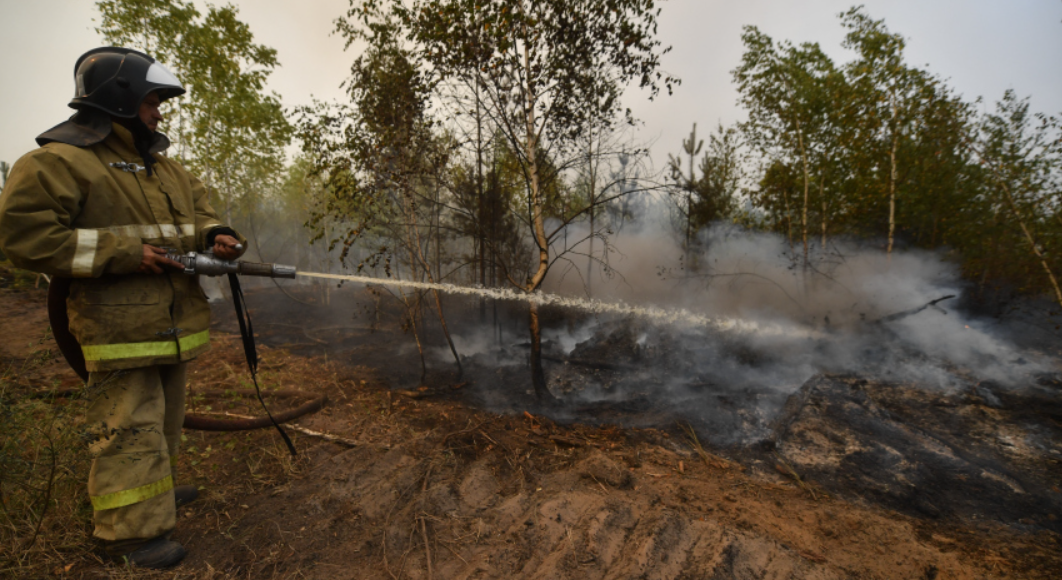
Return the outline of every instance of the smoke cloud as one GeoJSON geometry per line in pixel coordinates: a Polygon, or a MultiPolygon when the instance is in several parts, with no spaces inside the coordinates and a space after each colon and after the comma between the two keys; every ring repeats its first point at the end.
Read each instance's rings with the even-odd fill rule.
{"type": "MultiPolygon", "coordinates": [[[[698,424],[715,444],[746,443],[763,437],[785,399],[816,373],[845,373],[894,384],[915,384],[922,388],[984,390],[980,384],[990,380],[993,388],[1028,383],[1028,378],[1052,368],[1048,358],[1020,350],[1001,335],[996,321],[979,319],[957,309],[965,287],[956,268],[939,253],[901,250],[890,256],[874,245],[831,240],[827,248],[812,247],[810,267],[803,267],[802,247],[779,236],[720,224],[700,233],[696,251],[688,257],[662,218],[614,233],[604,262],[589,266],[585,247],[579,247],[551,272],[543,291],[571,298],[550,306],[565,311],[545,325],[543,335],[550,389],[577,410],[618,411],[627,424],[659,420],[646,409],[676,414],[698,424]],[[741,321],[733,328],[693,323],[701,318],[741,321]],[[680,314],[669,318],[638,315],[640,307],[680,314]],[[601,304],[625,304],[629,310],[618,314],[601,304]]],[[[458,348],[482,365],[526,365],[526,327],[510,326],[497,330],[459,333],[458,348]]],[[[571,229],[568,239],[582,239],[588,232],[571,229]]]]}

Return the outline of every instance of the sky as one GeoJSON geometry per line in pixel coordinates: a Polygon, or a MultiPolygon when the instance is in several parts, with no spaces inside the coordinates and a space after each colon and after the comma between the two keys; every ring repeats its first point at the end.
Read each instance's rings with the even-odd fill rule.
{"type": "MultiPolygon", "coordinates": [[[[652,145],[654,163],[661,168],[669,152],[678,153],[694,122],[702,136],[718,123],[729,125],[744,118],[730,74],[740,60],[742,26],[753,25],[777,41],[817,42],[838,64],[852,59],[840,45],[844,32],[836,15],[855,4],[850,0],[743,0],[739,2],[710,0],[668,0],[660,3],[659,38],[673,49],[662,59],[663,69],[683,79],[674,94],[647,101],[647,93],[632,88],[624,99],[642,123],[634,138],[652,145]]],[[[1062,0],[865,0],[867,13],[907,39],[907,61],[942,77],[967,100],[983,97],[988,108],[1008,89],[1031,98],[1032,111],[1062,115],[1062,0]]],[[[93,28],[99,23],[95,3],[88,0],[0,0],[0,63],[0,160],[10,163],[36,146],[32,138],[71,115],[66,105],[73,93],[73,65],[80,54],[104,43],[93,28]]],[[[281,66],[270,78],[269,88],[280,94],[286,107],[310,103],[312,98],[335,100],[344,98],[340,87],[356,54],[344,52],[342,39],[331,34],[334,19],[344,13],[349,0],[232,0],[259,43],[276,48],[281,66]]]]}

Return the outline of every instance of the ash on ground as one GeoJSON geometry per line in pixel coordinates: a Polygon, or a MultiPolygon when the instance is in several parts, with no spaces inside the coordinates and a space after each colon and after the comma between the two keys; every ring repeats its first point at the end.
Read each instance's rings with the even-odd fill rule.
{"type": "MultiPolygon", "coordinates": [[[[1062,383],[1041,352],[1026,352],[1024,358],[1003,343],[994,354],[981,353],[971,367],[929,352],[907,334],[911,327],[906,321],[868,323],[858,328],[823,330],[811,337],[765,338],[749,334],[659,327],[634,319],[587,322],[584,327],[555,326],[545,333],[544,356],[551,391],[564,402],[549,414],[562,421],[671,429],[683,424],[692,426],[701,441],[763,471],[797,472],[830,493],[861,498],[919,517],[998,521],[1020,528],[1062,530],[1062,492],[1062,383]]],[[[513,346],[470,357],[477,401],[507,412],[518,412],[533,402],[512,397],[514,385],[527,385],[527,344],[513,341],[513,346]]]]}
{"type": "Polygon", "coordinates": [[[956,312],[931,309],[903,319],[867,321],[845,327],[831,327],[824,321],[809,321],[805,335],[769,336],[693,328],[659,327],[637,319],[598,318],[544,308],[543,352],[550,389],[563,404],[544,407],[533,397],[529,374],[525,308],[505,304],[493,310],[451,300],[445,306],[465,371],[460,378],[438,328],[424,329],[428,371],[422,378],[420,359],[396,305],[368,307],[363,292],[334,296],[332,309],[297,306],[278,293],[261,293],[248,302],[271,319],[262,340],[275,347],[315,351],[388,370],[390,388],[507,414],[544,413],[559,422],[662,428],[675,434],[676,447],[691,451],[679,425],[690,425],[706,447],[772,477],[795,473],[808,484],[832,494],[874,503],[920,518],[999,522],[1017,528],[1062,532],[1062,386],[1052,354],[1058,344],[1014,347],[990,332],[992,321],[963,319],[956,312]],[[358,312],[351,322],[337,325],[337,311],[358,312]]]}

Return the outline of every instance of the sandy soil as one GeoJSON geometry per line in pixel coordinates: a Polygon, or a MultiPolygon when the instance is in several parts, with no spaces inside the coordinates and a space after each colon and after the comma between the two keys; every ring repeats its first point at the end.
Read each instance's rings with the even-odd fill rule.
{"type": "MultiPolygon", "coordinates": [[[[152,574],[118,569],[95,558],[88,544],[88,521],[50,522],[84,529],[85,546],[54,546],[50,573],[71,578],[140,577],[179,578],[538,578],[679,579],[892,578],[933,579],[1062,577],[1062,540],[1050,527],[895,511],[873,497],[835,492],[828,478],[837,474],[786,458],[784,444],[777,463],[719,448],[702,448],[672,422],[647,429],[553,422],[528,400],[525,411],[488,412],[470,395],[486,378],[458,381],[446,370],[419,382],[415,359],[397,345],[410,343],[397,320],[366,315],[325,325],[302,315],[271,313],[264,291],[249,296],[261,342],[262,384],[266,391],[296,389],[331,399],[325,410],[296,422],[300,427],[346,440],[338,443],[291,431],[300,455],[292,459],[273,430],[238,433],[189,432],[178,468],[181,480],[202,486],[201,500],[181,509],[175,538],[189,549],[189,557],[175,570],[152,574]]],[[[195,363],[189,386],[189,411],[260,415],[257,405],[230,390],[246,388],[249,378],[227,305],[221,304],[214,334],[214,349],[195,363]]],[[[56,348],[46,337],[43,290],[0,293],[0,360],[10,366],[56,348]]],[[[16,379],[24,393],[79,385],[60,361],[52,361],[16,379]]],[[[269,397],[273,411],[299,403],[290,397],[269,397]]]]}

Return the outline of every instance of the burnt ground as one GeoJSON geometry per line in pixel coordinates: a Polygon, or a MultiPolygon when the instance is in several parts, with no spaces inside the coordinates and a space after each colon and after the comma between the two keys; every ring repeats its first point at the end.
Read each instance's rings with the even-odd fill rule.
{"type": "MultiPolygon", "coordinates": [[[[518,307],[500,305],[495,330],[476,333],[480,320],[494,322],[494,306],[448,303],[449,320],[464,352],[464,376],[458,378],[437,329],[427,324],[428,373],[423,380],[417,350],[394,302],[354,287],[333,292],[328,308],[319,295],[295,294],[303,304],[267,287],[248,293],[261,350],[263,387],[267,392],[296,390],[331,398],[325,410],[295,422],[306,429],[342,437],[343,444],[292,431],[300,456],[292,460],[274,432],[214,433],[187,431],[179,478],[202,486],[202,499],[181,509],[175,538],[188,546],[191,555],[174,571],[147,575],[102,564],[88,546],[87,497],[67,498],[83,507],[72,517],[49,516],[44,535],[1,571],[14,577],[343,578],[1051,578],[1062,577],[1062,392],[1057,376],[1045,372],[1006,386],[968,377],[947,390],[848,369],[829,369],[813,376],[716,372],[723,367],[768,368],[772,353],[722,335],[709,350],[701,337],[659,333],[630,321],[592,321],[572,313],[547,311],[547,374],[562,407],[541,407],[530,394],[518,307]],[[86,543],[50,539],[71,528],[86,543]]],[[[40,353],[56,349],[40,332],[46,326],[42,291],[0,293],[0,357],[10,369],[10,387],[24,393],[77,386],[69,371],[40,353]]],[[[249,384],[230,303],[215,303],[214,349],[198,361],[190,380],[190,411],[260,415],[259,409],[236,391],[249,384]]],[[[888,366],[881,349],[916,356],[878,336],[870,369],[888,366]]],[[[290,397],[266,396],[275,411],[299,403],[290,397]]],[[[85,477],[82,463],[72,466],[70,478],[85,477]]]]}

